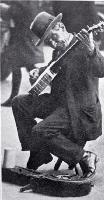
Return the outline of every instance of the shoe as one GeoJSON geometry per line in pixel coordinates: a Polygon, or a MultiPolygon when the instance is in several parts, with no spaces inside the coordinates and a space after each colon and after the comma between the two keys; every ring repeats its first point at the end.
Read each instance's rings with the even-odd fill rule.
{"type": "Polygon", "coordinates": [[[41,165],[46,164],[47,164],[52,161],[53,157],[52,158],[51,154],[47,154],[47,155],[42,153],[41,151],[41,153],[39,152],[38,154],[34,154],[34,156],[32,151],[32,155],[30,152],[30,156],[29,159],[27,163],[27,167],[28,169],[37,170],[41,165]]]}
{"type": "Polygon", "coordinates": [[[98,161],[97,155],[96,154],[89,151],[85,151],[84,155],[83,156],[83,157],[79,163],[81,167],[83,174],[83,178],[89,178],[93,176],[95,174],[96,170],[96,165],[98,161]]]}
{"type": "MultiPolygon", "coordinates": [[[[79,175],[79,171],[76,165],[77,164],[70,164],[72,165],[68,164],[68,169],[71,170],[75,169],[76,176],[77,175],[79,175]]],[[[57,171],[60,167],[62,163],[62,161],[59,157],[56,163],[55,162],[54,170],[57,171]]]]}

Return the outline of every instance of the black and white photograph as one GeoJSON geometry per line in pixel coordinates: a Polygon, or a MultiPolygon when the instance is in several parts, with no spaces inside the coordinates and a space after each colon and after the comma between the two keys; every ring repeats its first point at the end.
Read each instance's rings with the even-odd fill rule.
{"type": "Polygon", "coordinates": [[[74,200],[104,200],[104,0],[100,1],[87,1],[41,0],[0,0],[0,48],[1,106],[1,183],[0,192],[2,200],[59,200],[63,199],[74,200]]]}

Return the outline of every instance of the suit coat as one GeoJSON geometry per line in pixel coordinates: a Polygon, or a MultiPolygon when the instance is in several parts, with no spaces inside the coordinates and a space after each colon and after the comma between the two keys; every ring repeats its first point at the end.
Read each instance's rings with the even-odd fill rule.
{"type": "Polygon", "coordinates": [[[57,100],[57,102],[63,106],[67,107],[69,115],[69,118],[74,139],[76,140],[80,139],[84,137],[86,141],[95,139],[102,134],[102,118],[101,107],[99,99],[99,94],[98,90],[99,78],[104,77],[104,58],[97,49],[92,56],[88,56],[85,52],[80,43],[80,45],[73,50],[70,51],[68,55],[64,58],[63,57],[63,62],[58,63],[57,65],[61,65],[62,69],[52,82],[52,86],[51,93],[57,100]]]}

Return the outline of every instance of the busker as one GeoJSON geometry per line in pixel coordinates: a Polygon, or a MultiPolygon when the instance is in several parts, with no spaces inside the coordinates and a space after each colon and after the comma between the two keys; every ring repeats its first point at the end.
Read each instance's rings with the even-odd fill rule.
{"type": "MultiPolygon", "coordinates": [[[[68,164],[70,169],[73,169],[78,162],[82,169],[84,177],[88,177],[95,173],[96,170],[97,154],[84,150],[84,147],[87,141],[96,140],[102,133],[102,120],[101,107],[98,94],[98,78],[104,77],[104,57],[100,53],[93,40],[93,33],[89,34],[87,30],[83,29],[77,34],[68,33],[64,25],[61,21],[63,17],[61,13],[55,17],[45,12],[40,12],[35,18],[30,27],[31,31],[40,38],[35,46],[39,46],[43,42],[53,48],[53,61],[77,38],[80,42],[76,47],[70,50],[67,55],[56,64],[55,68],[61,67],[61,68],[57,75],[51,83],[51,90],[50,94],[42,94],[38,96],[30,94],[20,95],[15,97],[12,102],[12,107],[20,141],[22,146],[22,151],[30,150],[30,157],[27,164],[27,168],[36,170],[40,166],[51,161],[52,159],[51,153],[64,161],[68,164]],[[36,116],[44,120],[37,124],[35,120],[36,116]]],[[[31,78],[34,78],[31,80],[36,80],[37,76],[31,78]]],[[[38,76],[42,71],[40,69],[38,76]]]]}

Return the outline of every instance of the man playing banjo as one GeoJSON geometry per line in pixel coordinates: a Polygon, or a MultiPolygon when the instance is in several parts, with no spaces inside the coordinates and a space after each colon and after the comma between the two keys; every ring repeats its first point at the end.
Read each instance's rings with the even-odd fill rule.
{"type": "MultiPolygon", "coordinates": [[[[96,172],[96,167],[97,157],[94,153],[84,150],[84,147],[87,141],[94,140],[98,138],[102,133],[102,118],[101,107],[98,95],[98,78],[104,77],[104,58],[96,47],[93,38],[93,33],[89,34],[87,30],[83,29],[77,34],[68,33],[64,25],[61,21],[63,17],[61,13],[55,17],[45,12],[40,12],[35,18],[30,27],[31,31],[40,38],[35,46],[39,46],[43,42],[53,48],[53,60],[57,59],[57,57],[65,51],[76,39],[80,42],[73,48],[60,60],[55,64],[55,68],[61,68],[56,76],[51,83],[51,90],[50,94],[40,94],[39,96],[31,93],[17,96],[12,100],[12,107],[20,141],[22,146],[22,151],[29,150],[30,152],[30,157],[27,164],[27,168],[36,170],[40,166],[45,163],[49,163],[52,159],[51,153],[67,163],[70,169],[73,169],[78,162],[82,169],[84,177],[89,177],[96,172]],[[37,124],[35,120],[33,120],[37,117],[44,119],[37,124]]],[[[32,80],[36,80],[40,72],[39,72],[36,77],[32,77],[32,80]]]]}

